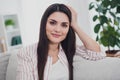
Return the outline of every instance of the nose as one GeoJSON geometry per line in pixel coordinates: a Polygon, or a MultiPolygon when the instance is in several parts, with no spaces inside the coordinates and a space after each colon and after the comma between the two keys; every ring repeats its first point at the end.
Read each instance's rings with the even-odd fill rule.
{"type": "Polygon", "coordinates": [[[54,32],[60,32],[61,28],[60,25],[57,25],[54,30],[56,31],[54,32]]]}

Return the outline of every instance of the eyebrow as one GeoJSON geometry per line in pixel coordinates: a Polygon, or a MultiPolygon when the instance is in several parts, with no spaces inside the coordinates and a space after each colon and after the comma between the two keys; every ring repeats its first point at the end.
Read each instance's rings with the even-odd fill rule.
{"type": "MultiPolygon", "coordinates": [[[[57,21],[53,19],[48,19],[51,21],[57,22],[57,21]]],[[[69,22],[61,22],[65,24],[69,24],[69,22]]]]}

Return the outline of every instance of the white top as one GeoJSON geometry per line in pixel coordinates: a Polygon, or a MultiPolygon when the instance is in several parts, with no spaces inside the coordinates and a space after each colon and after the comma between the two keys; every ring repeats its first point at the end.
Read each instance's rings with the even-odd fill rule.
{"type": "Polygon", "coordinates": [[[62,61],[61,63],[59,59],[57,62],[51,65],[51,68],[49,72],[48,80],[68,80],[69,78],[69,74],[66,70],[66,69],[62,63],[62,61]]]}
{"type": "MultiPolygon", "coordinates": [[[[17,53],[18,60],[17,75],[16,80],[39,80],[37,65],[37,43],[32,45],[31,45],[23,48],[19,50],[18,55],[17,53]]],[[[58,56],[59,60],[55,65],[52,65],[52,57],[48,56],[44,71],[44,80],[49,80],[48,77],[52,80],[68,80],[66,79],[57,79],[55,78],[60,78],[60,77],[62,78],[66,76],[66,74],[65,76],[66,72],[69,72],[68,67],[68,63],[67,58],[64,52],[64,51],[60,45],[59,52],[58,56]],[[52,79],[53,77],[54,75],[54,79],[52,79]],[[65,66],[62,66],[63,64],[65,66]],[[61,74],[62,71],[62,76],[61,74]],[[55,76],[58,75],[60,76],[55,76]],[[59,66],[60,64],[61,66],[59,66]],[[65,71],[64,69],[65,67],[65,71]],[[54,67],[56,68],[53,68],[54,67]]],[[[95,60],[93,61],[99,60],[105,58],[106,54],[105,53],[101,51],[102,52],[95,52],[87,49],[83,46],[76,46],[76,51],[74,56],[78,56],[88,60],[95,60]]],[[[75,61],[75,60],[74,58],[73,61],[73,65],[75,61]]],[[[73,67],[74,69],[74,66],[73,67]]]]}

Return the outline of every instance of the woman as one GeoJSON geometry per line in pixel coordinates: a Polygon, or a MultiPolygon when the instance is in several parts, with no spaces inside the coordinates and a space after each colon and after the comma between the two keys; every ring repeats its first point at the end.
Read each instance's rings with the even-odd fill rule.
{"type": "Polygon", "coordinates": [[[86,59],[93,60],[98,60],[103,58],[106,56],[105,54],[101,52],[99,45],[92,39],[81,30],[78,25],[77,20],[77,15],[75,11],[70,7],[67,6],[63,4],[53,4],[49,6],[45,12],[42,18],[40,28],[40,34],[39,41],[38,43],[22,49],[19,53],[18,55],[18,59],[19,65],[17,71],[18,72],[17,76],[17,80],[73,80],[73,61],[74,55],[80,56],[86,59]],[[76,46],[75,41],[75,32],[76,32],[82,42],[83,42],[84,46],[76,46]]]}

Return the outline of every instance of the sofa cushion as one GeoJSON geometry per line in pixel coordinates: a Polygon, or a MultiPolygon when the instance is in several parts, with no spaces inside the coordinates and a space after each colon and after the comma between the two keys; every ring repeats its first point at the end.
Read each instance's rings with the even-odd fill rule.
{"type": "Polygon", "coordinates": [[[1,53],[3,54],[0,54],[0,80],[5,80],[7,68],[10,54],[4,53],[6,54],[1,53]]]}
{"type": "Polygon", "coordinates": [[[120,75],[119,77],[120,73],[120,58],[109,57],[105,57],[107,58],[101,60],[95,61],[86,60],[80,57],[76,56],[75,55],[74,61],[74,65],[73,63],[74,67],[74,80],[120,80],[120,75]]]}
{"type": "MultiPolygon", "coordinates": [[[[119,70],[120,64],[120,58],[116,58],[106,57],[106,58],[101,60],[95,61],[86,60],[78,56],[75,56],[74,59],[74,80],[120,80],[120,75],[119,77],[120,72],[120,68],[119,70]]],[[[7,67],[7,69],[6,80],[16,80],[16,76],[17,72],[16,74],[17,64],[17,52],[13,52],[9,59],[8,69],[7,67]]],[[[4,80],[5,79],[0,79],[0,80],[4,80]]]]}
{"type": "Polygon", "coordinates": [[[8,67],[7,67],[6,80],[16,80],[16,76],[17,72],[16,73],[17,65],[17,50],[14,50],[14,52],[13,50],[9,59],[8,67]]]}

